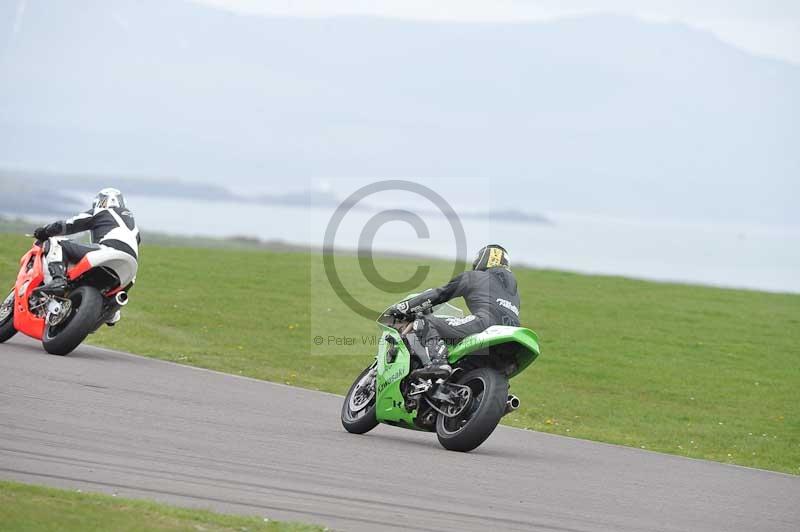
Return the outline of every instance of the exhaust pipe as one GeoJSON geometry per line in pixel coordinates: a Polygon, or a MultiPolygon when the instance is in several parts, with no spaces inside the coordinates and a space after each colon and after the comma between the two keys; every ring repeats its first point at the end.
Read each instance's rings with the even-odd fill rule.
{"type": "Polygon", "coordinates": [[[513,394],[509,394],[507,400],[504,415],[506,415],[518,409],[521,403],[519,398],[513,394]]]}
{"type": "Polygon", "coordinates": [[[128,302],[128,296],[127,292],[123,291],[119,291],[115,296],[115,300],[117,304],[121,306],[125,306],[128,302]]]}

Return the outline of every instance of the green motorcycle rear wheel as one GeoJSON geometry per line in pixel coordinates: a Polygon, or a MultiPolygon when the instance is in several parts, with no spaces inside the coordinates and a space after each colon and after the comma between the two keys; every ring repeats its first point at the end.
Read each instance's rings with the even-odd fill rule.
{"type": "Polygon", "coordinates": [[[508,381],[502,374],[490,368],[478,368],[465,374],[457,380],[457,384],[469,386],[472,392],[470,402],[462,414],[451,418],[439,414],[436,423],[436,431],[440,444],[448,450],[467,452],[476,448],[484,442],[496,428],[505,411],[508,394],[508,381]]]}

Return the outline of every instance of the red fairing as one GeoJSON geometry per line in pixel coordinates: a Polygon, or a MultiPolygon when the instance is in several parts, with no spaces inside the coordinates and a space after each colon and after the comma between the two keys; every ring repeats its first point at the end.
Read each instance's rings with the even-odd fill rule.
{"type": "Polygon", "coordinates": [[[122,286],[118,286],[116,287],[111,289],[106,292],[105,293],[105,297],[109,297],[113,296],[122,291],[124,287],[122,286]]]}
{"type": "MultiPolygon", "coordinates": [[[[20,268],[15,286],[14,305],[15,305],[13,323],[16,330],[37,339],[42,339],[45,327],[45,320],[31,313],[29,306],[30,298],[34,290],[41,286],[44,282],[44,253],[42,247],[35,245],[23,256],[20,262],[20,268]]],[[[75,280],[93,268],[88,258],[85,257],[76,264],[68,268],[67,277],[71,280],[75,280]]],[[[105,295],[111,297],[123,288],[117,285],[105,295]]]]}
{"type": "Polygon", "coordinates": [[[88,271],[93,267],[87,257],[85,256],[75,265],[69,268],[67,275],[70,280],[73,280],[79,277],[88,271]]]}
{"type": "Polygon", "coordinates": [[[43,253],[41,247],[34,245],[29,252],[24,255],[20,262],[21,266],[15,286],[14,328],[18,331],[40,340],[43,335],[45,324],[44,319],[37,317],[30,312],[28,303],[32,292],[44,282],[43,259],[43,253]]]}

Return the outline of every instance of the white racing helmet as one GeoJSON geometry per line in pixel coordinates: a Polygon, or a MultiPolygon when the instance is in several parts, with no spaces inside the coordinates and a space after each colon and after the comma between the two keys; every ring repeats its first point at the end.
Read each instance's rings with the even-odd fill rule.
{"type": "Polygon", "coordinates": [[[126,208],[123,195],[118,189],[112,188],[104,188],[98,192],[94,200],[93,207],[93,212],[96,213],[102,210],[113,208],[126,208]]]}

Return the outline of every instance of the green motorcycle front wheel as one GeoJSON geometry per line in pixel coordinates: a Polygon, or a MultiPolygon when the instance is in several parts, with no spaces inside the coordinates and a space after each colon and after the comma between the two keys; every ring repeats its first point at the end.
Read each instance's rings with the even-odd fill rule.
{"type": "Polygon", "coordinates": [[[344,428],[350,433],[359,434],[367,433],[378,425],[376,414],[376,390],[375,365],[373,364],[362,372],[354,382],[344,400],[341,413],[341,421],[344,428]]]}

